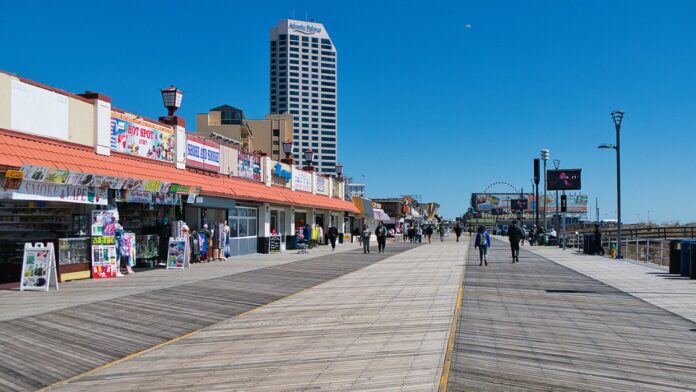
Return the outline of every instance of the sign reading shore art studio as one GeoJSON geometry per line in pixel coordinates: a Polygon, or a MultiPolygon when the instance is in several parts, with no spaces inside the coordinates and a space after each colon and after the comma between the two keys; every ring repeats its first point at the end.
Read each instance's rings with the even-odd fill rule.
{"type": "Polygon", "coordinates": [[[111,124],[111,138],[110,142],[112,150],[119,152],[162,161],[173,162],[175,155],[175,135],[172,130],[158,125],[129,117],[116,111],[112,111],[111,124]]]}
{"type": "Polygon", "coordinates": [[[197,136],[187,135],[186,165],[188,166],[217,172],[220,168],[220,145],[211,141],[202,138],[197,136]]]}

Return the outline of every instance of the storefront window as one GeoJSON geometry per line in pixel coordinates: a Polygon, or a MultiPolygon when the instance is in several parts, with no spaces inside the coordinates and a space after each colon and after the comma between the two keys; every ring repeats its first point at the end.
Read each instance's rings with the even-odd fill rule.
{"type": "Polygon", "coordinates": [[[230,210],[229,224],[230,226],[230,236],[234,238],[251,237],[257,236],[257,208],[253,207],[238,207],[230,210]]]}

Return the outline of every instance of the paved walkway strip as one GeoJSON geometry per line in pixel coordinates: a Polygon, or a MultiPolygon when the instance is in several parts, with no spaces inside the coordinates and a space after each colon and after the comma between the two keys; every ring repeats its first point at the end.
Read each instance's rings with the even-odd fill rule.
{"type": "Polygon", "coordinates": [[[668,273],[665,268],[623,259],[619,261],[606,257],[580,254],[570,249],[565,251],[556,247],[530,247],[531,251],[594,279],[596,279],[661,308],[690,320],[696,323],[696,281],[668,273]]]}
{"type": "MultiPolygon", "coordinates": [[[[429,391],[436,388],[439,377],[468,244],[449,242],[425,245],[397,254],[392,253],[384,260],[250,312],[241,317],[232,318],[188,337],[59,386],[55,390],[82,391],[160,391],[202,391],[219,390],[264,391],[349,390],[429,391]]],[[[386,250],[394,249],[397,245],[389,243],[386,250]]]]}
{"type": "MultiPolygon", "coordinates": [[[[360,251],[336,253],[231,275],[154,290],[111,300],[84,304],[22,318],[16,318],[0,322],[0,390],[17,391],[31,390],[55,383],[210,325],[370,265],[411,248],[409,245],[392,245],[384,255],[373,254],[365,258],[360,251]]],[[[176,274],[182,271],[167,271],[176,274]]]]}
{"type": "Polygon", "coordinates": [[[696,324],[523,249],[519,264],[511,264],[508,244],[495,239],[487,267],[478,265],[478,253],[470,252],[466,270],[462,308],[455,344],[455,351],[447,391],[550,391],[693,391],[696,384],[696,324]]]}

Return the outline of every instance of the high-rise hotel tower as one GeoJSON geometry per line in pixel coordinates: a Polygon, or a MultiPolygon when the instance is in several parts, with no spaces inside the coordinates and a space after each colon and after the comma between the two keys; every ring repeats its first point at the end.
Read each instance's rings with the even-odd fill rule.
{"type": "Polygon", "coordinates": [[[270,112],[274,114],[289,113],[294,116],[294,157],[298,164],[304,164],[303,152],[308,149],[315,151],[314,165],[320,173],[335,173],[337,158],[337,58],[336,49],[322,24],[296,20],[283,20],[271,29],[270,46],[270,112]]]}

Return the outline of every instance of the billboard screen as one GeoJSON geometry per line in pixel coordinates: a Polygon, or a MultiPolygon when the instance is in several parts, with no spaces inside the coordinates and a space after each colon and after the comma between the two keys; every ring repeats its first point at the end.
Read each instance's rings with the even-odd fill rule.
{"type": "Polygon", "coordinates": [[[524,211],[528,209],[528,201],[525,197],[520,199],[516,199],[511,201],[511,209],[514,211],[524,211]]]}
{"type": "Polygon", "coordinates": [[[547,170],[547,190],[581,190],[581,169],[560,169],[558,170],[547,170]]]}
{"type": "MultiPolygon", "coordinates": [[[[536,204],[534,194],[526,193],[522,195],[525,204],[519,203],[520,194],[516,193],[473,193],[471,197],[472,208],[472,212],[481,213],[488,213],[494,215],[498,215],[510,211],[518,211],[516,208],[524,205],[524,212],[531,212],[535,210],[536,204]]],[[[567,201],[568,213],[582,214],[587,212],[588,196],[575,194],[575,195],[567,194],[567,201]]],[[[549,192],[547,196],[546,205],[549,212],[556,212],[556,203],[555,192],[549,192]]],[[[543,213],[544,207],[543,194],[539,196],[540,207],[539,210],[543,213]]]]}

